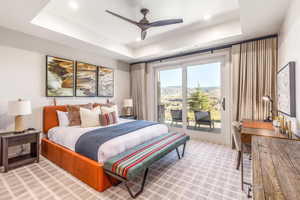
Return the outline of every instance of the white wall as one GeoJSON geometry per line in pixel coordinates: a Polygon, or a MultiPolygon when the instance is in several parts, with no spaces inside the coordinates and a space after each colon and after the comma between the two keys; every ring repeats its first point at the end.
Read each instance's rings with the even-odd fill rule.
{"type": "Polygon", "coordinates": [[[298,134],[300,130],[300,88],[300,42],[300,14],[299,10],[300,6],[300,0],[292,0],[284,22],[281,28],[279,35],[279,67],[282,67],[291,61],[296,61],[296,93],[297,111],[296,110],[298,134]]]}
{"type": "MultiPolygon", "coordinates": [[[[26,117],[27,126],[42,129],[42,107],[46,105],[53,105],[53,98],[49,98],[45,97],[45,80],[46,68],[45,64],[46,55],[50,55],[79,60],[98,65],[110,67],[115,69],[115,97],[110,100],[118,104],[121,109],[122,99],[130,97],[130,86],[129,65],[110,58],[91,54],[88,52],[74,49],[37,38],[14,31],[2,32],[0,27],[0,99],[0,130],[11,130],[14,126],[13,121],[14,123],[13,117],[7,115],[7,102],[11,100],[15,100],[19,98],[31,100],[33,109],[33,114],[26,117]]],[[[75,104],[93,102],[105,102],[106,98],[97,97],[93,98],[72,97],[70,98],[57,98],[58,104],[75,104]]]]}

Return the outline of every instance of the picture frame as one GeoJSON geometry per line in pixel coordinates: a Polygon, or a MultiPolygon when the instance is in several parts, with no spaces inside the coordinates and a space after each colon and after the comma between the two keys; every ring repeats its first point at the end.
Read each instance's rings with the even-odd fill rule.
{"type": "Polygon", "coordinates": [[[280,69],[277,73],[277,96],[278,108],[278,112],[288,116],[291,117],[296,117],[296,75],[295,77],[296,67],[295,69],[296,63],[294,62],[289,62],[289,63],[280,69]]]}
{"type": "Polygon", "coordinates": [[[97,96],[100,97],[114,97],[114,69],[100,66],[99,68],[98,66],[98,89],[97,96]]]}
{"type": "Polygon", "coordinates": [[[72,60],[67,59],[48,55],[46,55],[46,87],[45,94],[46,92],[46,97],[73,97],[74,95],[74,67],[75,69],[74,61],[72,60]]]}
{"type": "Polygon", "coordinates": [[[96,97],[98,88],[97,86],[98,80],[98,66],[91,64],[79,61],[76,61],[76,71],[75,76],[76,74],[75,87],[75,96],[78,97],[96,97]]]}

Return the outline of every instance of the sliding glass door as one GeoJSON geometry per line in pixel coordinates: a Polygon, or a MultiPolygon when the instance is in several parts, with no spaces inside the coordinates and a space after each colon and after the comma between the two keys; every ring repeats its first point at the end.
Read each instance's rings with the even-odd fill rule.
{"type": "Polygon", "coordinates": [[[167,69],[159,71],[158,76],[158,81],[157,85],[158,85],[157,95],[158,99],[157,98],[158,106],[158,122],[165,123],[171,126],[176,127],[183,127],[183,123],[182,112],[183,108],[182,85],[182,68],[176,68],[174,69],[167,69]]]}
{"type": "Polygon", "coordinates": [[[187,66],[187,123],[187,129],[198,131],[204,131],[216,133],[220,133],[221,123],[221,102],[222,100],[220,83],[221,83],[221,62],[215,62],[213,63],[203,64],[187,66]]]}
{"type": "Polygon", "coordinates": [[[223,58],[215,58],[217,59],[204,60],[200,60],[196,62],[188,63],[189,62],[178,64],[178,65],[158,67],[155,72],[156,78],[156,92],[157,120],[162,123],[169,125],[170,129],[178,130],[186,133],[190,133],[203,138],[204,139],[208,139],[218,143],[229,143],[226,141],[225,133],[229,120],[226,120],[226,106],[226,96],[225,92],[228,91],[228,83],[224,80],[228,70],[225,70],[225,62],[223,58]]]}

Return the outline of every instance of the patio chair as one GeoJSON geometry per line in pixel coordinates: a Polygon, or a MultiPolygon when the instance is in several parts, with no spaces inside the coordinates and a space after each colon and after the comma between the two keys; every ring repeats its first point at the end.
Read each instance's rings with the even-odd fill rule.
{"type": "Polygon", "coordinates": [[[171,110],[172,124],[172,126],[175,121],[176,125],[179,121],[180,122],[182,123],[183,122],[182,117],[182,110],[171,110]]]}
{"type": "Polygon", "coordinates": [[[214,122],[211,118],[211,114],[210,111],[194,111],[195,121],[195,128],[197,128],[197,124],[198,125],[200,129],[200,125],[207,125],[211,128],[214,128],[214,122]]]}

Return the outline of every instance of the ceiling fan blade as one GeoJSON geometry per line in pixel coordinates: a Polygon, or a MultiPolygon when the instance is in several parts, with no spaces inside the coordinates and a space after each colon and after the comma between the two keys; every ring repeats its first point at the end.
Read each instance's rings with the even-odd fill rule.
{"type": "Polygon", "coordinates": [[[138,25],[138,23],[137,22],[127,18],[115,13],[108,10],[106,10],[106,12],[114,16],[124,20],[128,22],[133,24],[138,25]]]}
{"type": "Polygon", "coordinates": [[[141,40],[145,40],[147,33],[147,31],[142,31],[141,34],[141,40]]]}
{"type": "Polygon", "coordinates": [[[183,23],[183,19],[172,19],[168,20],[162,20],[153,22],[149,24],[151,27],[163,26],[168,25],[180,23],[183,23]]]}

